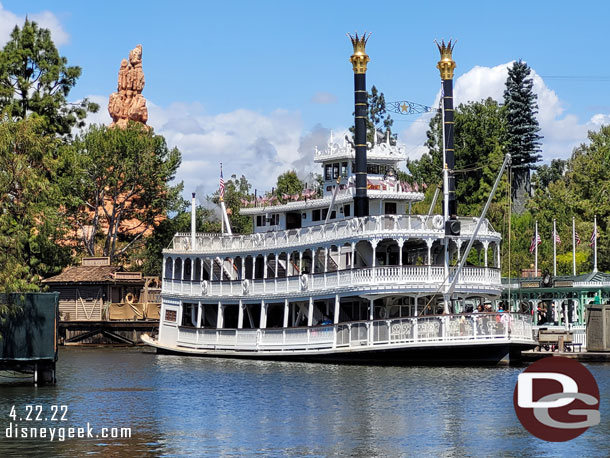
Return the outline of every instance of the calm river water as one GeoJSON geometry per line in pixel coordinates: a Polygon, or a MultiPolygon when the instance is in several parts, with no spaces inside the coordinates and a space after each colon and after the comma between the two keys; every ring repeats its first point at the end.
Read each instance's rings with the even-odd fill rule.
{"type": "Polygon", "coordinates": [[[512,402],[513,391],[520,368],[473,368],[371,367],[227,360],[158,355],[144,349],[74,348],[60,349],[57,386],[36,388],[3,380],[0,386],[0,456],[259,456],[608,456],[610,447],[610,365],[587,365],[600,385],[602,423],[569,443],[548,443],[530,436],[521,426],[514,413],[512,402]],[[85,427],[89,422],[93,436],[105,428],[131,428],[131,438],[67,438],[63,440],[7,438],[11,422],[30,428],[85,427]],[[29,405],[33,405],[30,421],[25,421],[29,405]]]}

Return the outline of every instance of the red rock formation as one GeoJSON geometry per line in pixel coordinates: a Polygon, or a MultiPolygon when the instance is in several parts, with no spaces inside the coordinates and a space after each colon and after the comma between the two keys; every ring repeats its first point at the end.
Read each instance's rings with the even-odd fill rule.
{"type": "Polygon", "coordinates": [[[110,95],[108,109],[113,121],[110,127],[115,126],[125,128],[129,120],[146,124],[148,118],[148,114],[146,106],[146,100],[141,94],[145,84],[144,75],[142,69],[142,46],[138,45],[129,53],[129,61],[123,58],[119,71],[117,92],[110,95]]]}

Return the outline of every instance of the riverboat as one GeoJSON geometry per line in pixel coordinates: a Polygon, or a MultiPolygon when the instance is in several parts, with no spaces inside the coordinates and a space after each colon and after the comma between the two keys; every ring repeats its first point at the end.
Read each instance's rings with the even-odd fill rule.
{"type": "Polygon", "coordinates": [[[169,247],[163,251],[162,302],[158,337],[144,336],[143,341],[162,352],[207,356],[260,359],[402,364],[495,364],[534,346],[531,315],[499,310],[502,287],[500,275],[500,235],[484,217],[456,217],[453,147],[452,73],[443,77],[443,67],[451,58],[452,43],[439,45],[444,94],[443,117],[445,124],[444,214],[412,214],[412,204],[424,200],[423,185],[400,182],[395,171],[406,158],[405,151],[388,137],[366,143],[366,93],[363,79],[368,59],[364,50],[366,38],[355,36],[353,61],[355,77],[355,141],[331,139],[326,148],[315,151],[315,161],[323,167],[322,197],[312,197],[308,191],[281,204],[259,204],[241,209],[241,213],[253,217],[253,234],[241,235],[221,234],[204,234],[194,232],[194,195],[191,233],[176,233],[169,247]],[[476,313],[478,306],[493,304],[492,311],[476,313]]]}

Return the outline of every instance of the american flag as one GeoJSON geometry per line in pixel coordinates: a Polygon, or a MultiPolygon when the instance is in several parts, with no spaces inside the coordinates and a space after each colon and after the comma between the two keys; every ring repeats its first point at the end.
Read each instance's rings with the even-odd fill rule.
{"type": "Polygon", "coordinates": [[[595,226],[593,230],[592,234],[590,238],[590,246],[593,246],[596,240],[597,236],[597,227],[595,226]]]}
{"type": "Polygon", "coordinates": [[[577,232],[576,231],[575,236],[576,245],[579,245],[581,242],[581,240],[577,232]]]}
{"type": "Polygon", "coordinates": [[[222,164],[221,162],[220,169],[219,189],[219,195],[221,200],[225,199],[224,198],[225,184],[223,176],[222,168],[222,164]]]}
{"type": "Polygon", "coordinates": [[[561,240],[559,235],[556,231],[555,234],[555,241],[557,244],[561,244],[561,240]]]}
{"type": "Polygon", "coordinates": [[[541,239],[540,234],[536,234],[532,239],[532,240],[529,251],[532,253],[535,251],[536,245],[542,244],[541,243],[541,239]],[[537,238],[537,242],[536,244],[536,240],[537,238]]]}

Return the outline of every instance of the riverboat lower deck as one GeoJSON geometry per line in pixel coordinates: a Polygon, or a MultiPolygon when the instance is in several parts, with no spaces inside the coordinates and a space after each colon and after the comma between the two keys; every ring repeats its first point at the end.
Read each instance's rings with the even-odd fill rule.
{"type": "Polygon", "coordinates": [[[147,336],[142,339],[162,352],[207,356],[261,359],[308,360],[307,361],[392,364],[496,364],[509,356],[514,361],[522,351],[533,347],[531,337],[531,316],[515,313],[497,312],[474,314],[435,315],[406,318],[357,321],[317,326],[271,329],[210,329],[176,325],[173,329],[175,336],[164,342],[156,341],[147,336]]]}

